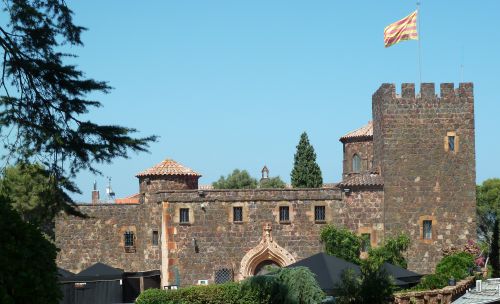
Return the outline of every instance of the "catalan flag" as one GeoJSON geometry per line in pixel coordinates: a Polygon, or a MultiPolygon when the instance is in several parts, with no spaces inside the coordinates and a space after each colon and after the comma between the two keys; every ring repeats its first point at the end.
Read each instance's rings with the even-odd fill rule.
{"type": "Polygon", "coordinates": [[[412,13],[404,18],[396,22],[391,24],[384,29],[384,41],[385,47],[389,47],[401,41],[408,40],[418,40],[417,23],[417,10],[412,13]]]}

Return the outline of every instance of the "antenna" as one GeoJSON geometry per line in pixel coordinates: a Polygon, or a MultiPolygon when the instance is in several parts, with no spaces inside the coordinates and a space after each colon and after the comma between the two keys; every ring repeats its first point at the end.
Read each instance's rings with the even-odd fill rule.
{"type": "Polygon", "coordinates": [[[108,186],[106,188],[107,199],[110,201],[114,201],[115,197],[115,194],[113,190],[112,191],[111,182],[111,177],[108,176],[108,186]]]}

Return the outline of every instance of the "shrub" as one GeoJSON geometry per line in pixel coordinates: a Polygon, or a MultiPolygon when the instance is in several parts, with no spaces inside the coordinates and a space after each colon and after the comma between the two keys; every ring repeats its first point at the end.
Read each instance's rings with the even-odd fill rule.
{"type": "Polygon", "coordinates": [[[0,196],[0,239],[2,243],[0,246],[0,303],[10,304],[11,303],[58,303],[61,297],[61,293],[57,278],[57,269],[55,261],[57,253],[55,245],[45,238],[37,227],[22,220],[18,213],[11,209],[9,201],[5,198],[0,196]]]}
{"type": "Polygon", "coordinates": [[[359,257],[360,253],[361,239],[355,234],[351,231],[345,228],[338,228],[333,225],[327,225],[321,230],[320,237],[321,241],[325,244],[325,249],[328,254],[335,256],[356,264],[360,264],[360,259],[359,257]]]}
{"type": "Polygon", "coordinates": [[[474,257],[472,254],[465,252],[458,252],[445,257],[437,264],[435,274],[428,275],[424,276],[419,284],[414,288],[419,290],[426,289],[437,289],[442,288],[448,285],[448,279],[453,278],[456,280],[461,280],[465,278],[469,275],[469,270],[475,266],[474,257]]]}
{"type": "Polygon", "coordinates": [[[291,268],[282,268],[276,275],[278,282],[285,286],[286,296],[284,303],[293,303],[308,304],[319,303],[325,296],[318,284],[313,273],[307,267],[295,267],[291,268]]]}

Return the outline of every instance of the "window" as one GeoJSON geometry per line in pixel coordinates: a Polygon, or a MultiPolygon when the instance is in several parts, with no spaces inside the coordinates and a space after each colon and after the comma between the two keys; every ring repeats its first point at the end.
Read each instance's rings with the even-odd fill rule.
{"type": "Polygon", "coordinates": [[[153,230],[152,233],[152,245],[154,246],[158,246],[159,240],[159,235],[158,230],[153,230]]]}
{"type": "Polygon", "coordinates": [[[355,154],[354,155],[352,159],[352,172],[355,173],[359,173],[361,170],[361,159],[359,155],[355,154]]]}
{"type": "Polygon", "coordinates": [[[233,207],[233,221],[236,222],[242,222],[243,220],[243,208],[241,207],[233,207]]]}
{"type": "Polygon", "coordinates": [[[448,150],[452,152],[456,151],[455,150],[455,136],[448,136],[448,150]]]}
{"type": "Polygon", "coordinates": [[[135,241],[134,232],[130,231],[126,231],[124,234],[124,248],[126,253],[134,253],[135,251],[135,241]]]}
{"type": "Polygon", "coordinates": [[[226,268],[221,268],[223,269],[218,269],[215,273],[214,279],[215,283],[216,284],[220,284],[233,281],[233,273],[232,269],[226,268]]]}
{"type": "Polygon", "coordinates": [[[180,208],[180,215],[179,220],[180,218],[180,223],[189,223],[189,208],[180,208]]]}
{"type": "Polygon", "coordinates": [[[315,211],[315,221],[320,222],[325,221],[325,206],[316,206],[314,207],[315,211]]]}
{"type": "Polygon", "coordinates": [[[369,233],[365,233],[361,234],[361,251],[364,252],[368,252],[371,247],[371,234],[369,233]]]}
{"type": "Polygon", "coordinates": [[[432,238],[432,220],[423,220],[423,239],[427,240],[431,240],[432,238]]]}
{"type": "Polygon", "coordinates": [[[289,207],[287,206],[280,206],[279,209],[279,221],[282,222],[289,222],[289,207]]]}
{"type": "Polygon", "coordinates": [[[458,152],[459,148],[459,139],[456,133],[457,132],[452,131],[451,132],[447,132],[447,134],[444,139],[444,148],[446,152],[450,152],[454,153],[458,152]]]}

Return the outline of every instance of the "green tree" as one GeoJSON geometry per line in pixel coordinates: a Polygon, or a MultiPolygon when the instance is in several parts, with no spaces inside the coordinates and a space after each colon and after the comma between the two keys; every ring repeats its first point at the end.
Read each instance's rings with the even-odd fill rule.
{"type": "MultiPolygon", "coordinates": [[[[89,94],[108,93],[111,87],[105,82],[85,77],[83,72],[74,65],[64,62],[69,57],[76,57],[63,51],[63,47],[82,46],[81,33],[86,29],[73,23],[73,13],[63,0],[4,0],[3,9],[8,18],[0,27],[1,72],[0,85],[0,137],[3,142],[5,161],[18,160],[28,163],[40,162],[51,174],[52,181],[50,185],[58,189],[71,192],[79,192],[78,188],[69,181],[82,169],[97,173],[96,164],[110,162],[116,157],[127,157],[130,151],[146,151],[150,142],[157,140],[154,136],[139,138],[131,137],[135,129],[113,125],[102,125],[86,120],[85,116],[90,110],[102,106],[99,101],[86,98],[89,94]]],[[[76,212],[71,200],[66,200],[67,209],[76,212]]],[[[59,191],[53,190],[54,195],[58,195],[59,191]]],[[[49,200],[55,204],[59,200],[49,200]]]]}
{"type": "Polygon", "coordinates": [[[0,193],[10,200],[12,208],[20,214],[23,220],[41,228],[45,233],[50,233],[51,223],[56,214],[67,207],[65,203],[71,199],[62,191],[53,185],[54,181],[49,171],[45,170],[40,164],[29,164],[19,163],[15,166],[7,167],[0,183],[0,193]]]}
{"type": "Polygon", "coordinates": [[[0,247],[0,303],[10,304],[17,303],[58,303],[61,296],[60,289],[57,278],[57,269],[55,261],[57,250],[55,246],[43,236],[39,229],[35,226],[22,220],[18,213],[10,208],[10,203],[7,198],[0,196],[0,239],[2,243],[0,247]]]}
{"type": "Polygon", "coordinates": [[[360,260],[361,238],[349,230],[345,228],[339,228],[332,225],[327,225],[321,229],[320,235],[320,239],[324,244],[326,253],[356,264],[360,264],[360,260]]]}
{"type": "Polygon", "coordinates": [[[218,181],[217,181],[212,184],[215,189],[253,189],[257,188],[257,181],[255,178],[251,177],[249,173],[245,170],[240,171],[239,169],[235,169],[232,173],[227,176],[228,177],[221,176],[218,181]]]}
{"type": "Polygon", "coordinates": [[[287,287],[287,295],[286,300],[282,303],[299,304],[313,304],[320,303],[325,297],[324,293],[318,284],[313,273],[307,267],[294,267],[290,268],[281,268],[276,275],[278,281],[287,287]]]}
{"type": "Polygon", "coordinates": [[[361,274],[358,275],[350,269],[343,272],[341,276],[341,283],[335,287],[337,297],[335,303],[346,304],[379,304],[388,303],[394,291],[394,283],[392,279],[383,268],[365,264],[365,265],[361,267],[361,274]]]}
{"type": "Polygon", "coordinates": [[[409,247],[410,243],[410,239],[406,234],[401,234],[394,238],[390,238],[385,241],[384,245],[375,248],[371,248],[368,252],[368,256],[367,261],[370,262],[366,265],[371,265],[377,268],[385,262],[405,268],[407,268],[407,262],[404,254],[409,247]]]}
{"type": "Polygon", "coordinates": [[[286,186],[285,182],[278,176],[274,177],[272,177],[260,180],[260,188],[285,188],[286,186]]]}
{"type": "Polygon", "coordinates": [[[476,186],[477,213],[478,225],[477,224],[479,237],[489,243],[491,243],[491,239],[493,234],[494,223],[499,213],[500,215],[500,179],[496,178],[485,180],[481,185],[476,186]]]}
{"type": "Polygon", "coordinates": [[[294,158],[294,166],[291,175],[291,182],[293,187],[298,188],[320,188],[323,184],[322,174],[319,166],[316,162],[316,155],[313,147],[310,143],[305,131],[301,136],[294,158]]]}

